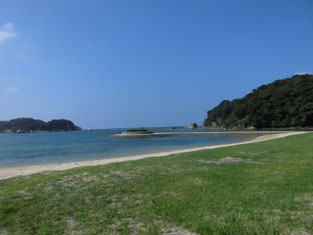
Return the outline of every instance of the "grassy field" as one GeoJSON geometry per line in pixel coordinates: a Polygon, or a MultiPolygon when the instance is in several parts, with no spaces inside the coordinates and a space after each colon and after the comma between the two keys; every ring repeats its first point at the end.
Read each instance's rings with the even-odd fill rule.
{"type": "Polygon", "coordinates": [[[313,234],[313,133],[257,143],[169,156],[93,167],[85,167],[59,172],[50,172],[0,181],[0,234],[12,233],[21,234],[186,234],[194,233],[199,234],[313,234]],[[240,162],[211,162],[226,157],[246,159],[240,162]]]}

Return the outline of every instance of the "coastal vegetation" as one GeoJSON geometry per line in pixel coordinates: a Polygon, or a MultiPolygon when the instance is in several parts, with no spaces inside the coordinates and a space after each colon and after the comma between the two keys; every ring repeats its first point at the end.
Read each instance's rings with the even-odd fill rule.
{"type": "Polygon", "coordinates": [[[144,128],[139,128],[135,129],[127,129],[126,132],[147,132],[148,130],[144,128]]]}
{"type": "Polygon", "coordinates": [[[150,134],[154,132],[147,130],[149,129],[143,128],[137,128],[133,129],[128,129],[124,132],[121,134],[150,134]]]}
{"type": "Polygon", "coordinates": [[[73,131],[80,130],[80,127],[74,125],[72,121],[63,119],[53,120],[46,122],[43,121],[38,119],[26,118],[16,118],[18,119],[13,119],[9,121],[0,121],[0,132],[5,133],[23,133],[27,132],[54,131],[73,131]]]}
{"type": "Polygon", "coordinates": [[[312,194],[313,136],[311,133],[262,142],[167,156],[100,166],[84,167],[63,171],[49,172],[9,179],[0,181],[0,234],[30,234],[175,234],[173,232],[207,234],[313,234],[313,198],[312,194]]]}
{"type": "Polygon", "coordinates": [[[234,129],[255,129],[278,128],[285,128],[298,127],[300,128],[313,127],[313,75],[309,74],[302,75],[296,75],[290,78],[278,80],[270,84],[261,86],[250,93],[241,99],[236,99],[232,101],[224,100],[219,105],[208,112],[207,117],[204,122],[204,126],[211,128],[234,129]]]}

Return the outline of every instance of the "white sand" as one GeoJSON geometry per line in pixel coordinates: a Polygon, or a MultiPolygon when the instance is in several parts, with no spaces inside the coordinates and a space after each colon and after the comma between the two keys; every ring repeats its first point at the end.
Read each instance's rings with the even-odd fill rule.
{"type": "Polygon", "coordinates": [[[108,158],[104,159],[83,161],[75,162],[63,163],[47,164],[27,166],[16,167],[4,168],[0,168],[0,180],[9,178],[17,176],[27,175],[41,172],[46,171],[54,171],[65,170],[77,167],[101,165],[118,162],[122,162],[142,159],[147,158],[169,156],[167,155],[191,152],[208,149],[212,149],[232,146],[259,142],[268,140],[275,139],[297,134],[302,134],[307,132],[287,132],[285,133],[271,134],[263,135],[251,140],[237,143],[210,146],[185,149],[172,151],[162,152],[150,154],[138,155],[127,156],[115,158],[108,158]]]}

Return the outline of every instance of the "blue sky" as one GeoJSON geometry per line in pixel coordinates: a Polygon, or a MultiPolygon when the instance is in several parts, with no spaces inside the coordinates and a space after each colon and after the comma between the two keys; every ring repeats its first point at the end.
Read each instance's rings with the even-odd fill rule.
{"type": "Polygon", "coordinates": [[[170,0],[144,1],[90,1],[84,0],[28,1],[2,0],[0,6],[0,121],[18,117],[32,117],[47,120],[54,118],[68,118],[84,128],[100,128],[185,125],[194,122],[202,123],[207,111],[226,99],[240,98],[260,85],[272,82],[277,79],[289,77],[296,73],[313,73],[313,1],[275,0],[202,1],[170,0]]]}

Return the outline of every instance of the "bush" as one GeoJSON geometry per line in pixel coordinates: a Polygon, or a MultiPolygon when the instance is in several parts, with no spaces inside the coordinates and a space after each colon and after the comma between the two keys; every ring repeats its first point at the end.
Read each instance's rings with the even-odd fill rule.
{"type": "Polygon", "coordinates": [[[148,130],[144,128],[139,128],[137,129],[129,129],[125,131],[127,132],[147,132],[148,130]]]}

